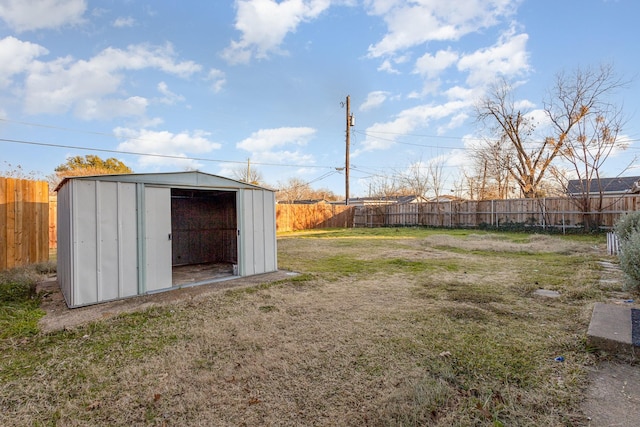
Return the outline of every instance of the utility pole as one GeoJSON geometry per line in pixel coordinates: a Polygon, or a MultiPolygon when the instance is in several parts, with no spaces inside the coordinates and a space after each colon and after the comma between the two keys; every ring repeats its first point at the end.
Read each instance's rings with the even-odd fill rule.
{"type": "Polygon", "coordinates": [[[250,158],[248,158],[247,161],[247,172],[246,181],[247,183],[251,183],[251,179],[250,162],[250,158]]]}
{"type": "Polygon", "coordinates": [[[349,184],[350,162],[350,127],[355,125],[355,119],[350,111],[350,97],[351,96],[347,95],[346,100],[346,145],[345,168],[345,205],[349,205],[349,184]]]}

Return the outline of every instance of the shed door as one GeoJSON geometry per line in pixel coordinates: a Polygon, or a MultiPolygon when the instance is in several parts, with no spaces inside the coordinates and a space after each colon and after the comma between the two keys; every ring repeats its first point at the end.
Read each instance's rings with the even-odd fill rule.
{"type": "Polygon", "coordinates": [[[171,197],[170,188],[145,187],[145,244],[146,266],[146,292],[170,288],[172,285],[171,226],[171,197]]]}

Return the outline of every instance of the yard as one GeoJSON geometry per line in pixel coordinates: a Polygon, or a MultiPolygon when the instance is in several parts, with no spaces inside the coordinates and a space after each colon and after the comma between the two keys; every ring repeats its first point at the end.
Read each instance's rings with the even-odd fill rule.
{"type": "Polygon", "coordinates": [[[587,370],[600,357],[584,343],[593,303],[605,300],[619,289],[601,279],[599,260],[606,258],[604,238],[587,236],[559,237],[537,235],[392,228],[312,231],[284,234],[278,237],[279,268],[303,273],[285,280],[240,289],[211,292],[203,298],[178,302],[62,331],[4,338],[0,342],[0,425],[151,425],[166,426],[205,425],[467,426],[588,425],[579,406],[585,395],[587,370]],[[551,299],[532,295],[537,288],[560,291],[561,298],[551,299]]]}

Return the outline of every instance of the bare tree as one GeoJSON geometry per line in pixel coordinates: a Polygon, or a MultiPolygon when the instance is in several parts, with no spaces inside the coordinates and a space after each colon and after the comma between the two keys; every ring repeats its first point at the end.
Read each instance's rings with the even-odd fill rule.
{"type": "MultiPolygon", "coordinates": [[[[568,165],[572,175],[577,179],[578,191],[573,192],[572,197],[583,214],[583,225],[586,231],[599,227],[599,214],[603,208],[603,190],[600,179],[602,166],[613,152],[626,148],[626,144],[617,138],[623,127],[622,108],[612,103],[610,96],[617,90],[629,84],[614,72],[612,65],[607,64],[596,68],[590,67],[577,69],[570,74],[560,73],[556,76],[555,85],[545,104],[545,110],[552,124],[556,136],[550,139],[555,145],[555,151],[568,165]]],[[[568,179],[562,179],[556,169],[554,174],[560,183],[567,183],[568,179]]]]}
{"type": "Polygon", "coordinates": [[[278,201],[290,201],[302,200],[307,199],[311,189],[310,185],[306,182],[301,179],[297,178],[290,178],[289,180],[283,183],[279,182],[277,186],[278,190],[276,196],[278,201]]]}
{"type": "Polygon", "coordinates": [[[418,161],[409,165],[408,169],[396,172],[396,187],[395,192],[399,195],[405,195],[426,196],[429,189],[429,170],[420,157],[418,161]]]}
{"type": "Polygon", "coordinates": [[[250,161],[248,158],[246,167],[242,166],[237,168],[232,171],[233,176],[236,180],[250,184],[257,185],[261,185],[263,181],[262,175],[255,167],[251,167],[250,161]]]}
{"type": "Polygon", "coordinates": [[[294,177],[283,183],[279,181],[276,196],[277,201],[286,201],[290,202],[300,200],[321,200],[334,201],[340,198],[332,191],[326,188],[312,189],[311,184],[299,178],[294,177]]]}
{"type": "Polygon", "coordinates": [[[478,200],[501,199],[508,198],[511,194],[511,175],[510,170],[513,159],[515,155],[515,150],[512,144],[505,137],[497,140],[485,140],[470,151],[470,155],[473,161],[472,170],[471,172],[464,171],[467,177],[467,182],[474,182],[475,196],[478,200]],[[468,180],[473,177],[472,181],[468,180]]]}
{"type": "Polygon", "coordinates": [[[512,96],[513,88],[504,80],[494,86],[489,93],[476,107],[476,116],[479,121],[488,125],[497,138],[504,138],[512,144],[515,151],[514,159],[509,168],[509,173],[517,183],[525,197],[532,198],[537,196],[546,173],[554,159],[558,157],[575,127],[589,117],[599,117],[610,105],[607,101],[607,96],[625,83],[615,75],[612,65],[604,65],[598,68],[579,68],[570,74],[560,73],[556,75],[555,83],[544,104],[544,109],[551,124],[550,135],[540,141],[536,141],[534,134],[535,124],[527,111],[519,110],[512,96]]]}
{"type": "Polygon", "coordinates": [[[554,145],[548,138],[541,142],[536,142],[533,137],[535,126],[533,119],[528,115],[529,111],[522,111],[518,109],[512,95],[513,89],[506,80],[502,80],[491,88],[487,96],[476,105],[476,116],[478,121],[487,125],[492,132],[495,140],[508,142],[514,150],[513,160],[505,165],[509,174],[516,182],[527,199],[537,197],[539,184],[547,168],[557,153],[554,153],[554,145]]]}
{"type": "Polygon", "coordinates": [[[432,160],[428,163],[427,170],[427,183],[431,191],[434,195],[436,200],[438,201],[443,192],[445,181],[445,176],[443,175],[444,163],[444,158],[437,158],[432,160]]]}
{"type": "MultiPolygon", "coordinates": [[[[601,183],[601,168],[612,153],[618,150],[623,150],[627,148],[626,142],[618,140],[618,136],[622,127],[620,110],[613,110],[607,116],[605,110],[603,115],[591,116],[575,127],[575,132],[566,139],[561,155],[566,161],[577,184],[572,189],[571,196],[584,216],[583,224],[586,231],[600,227],[599,214],[605,208],[603,193],[605,189],[601,183]]],[[[634,157],[620,173],[624,171],[636,161],[634,157]]],[[[562,181],[568,184],[567,179],[562,181]]]]}
{"type": "Polygon", "coordinates": [[[376,175],[371,177],[369,181],[368,197],[388,198],[412,194],[412,189],[406,186],[405,177],[401,172],[397,172],[391,175],[376,175]]]}

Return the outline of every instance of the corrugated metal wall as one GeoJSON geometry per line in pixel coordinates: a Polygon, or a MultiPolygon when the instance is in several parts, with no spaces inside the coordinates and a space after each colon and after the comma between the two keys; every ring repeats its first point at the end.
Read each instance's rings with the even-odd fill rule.
{"type": "Polygon", "coordinates": [[[69,306],[78,306],[136,295],[138,291],[137,264],[136,185],[129,183],[123,183],[79,180],[68,182],[58,193],[58,280],[69,306]]]}
{"type": "MultiPolygon", "coordinates": [[[[171,204],[172,186],[137,182],[121,182],[109,176],[105,180],[94,178],[68,179],[58,190],[58,280],[68,305],[74,307],[102,302],[172,288],[172,265],[180,262],[172,262],[172,246],[186,264],[221,261],[238,263],[240,276],[254,275],[277,270],[275,218],[275,194],[270,190],[226,187],[220,190],[182,187],[173,194],[180,195],[189,190],[207,196],[171,204]]],[[[219,177],[202,175],[203,179],[221,180],[219,177]]],[[[177,175],[176,178],[188,179],[188,175],[177,175]]],[[[231,180],[221,179],[224,184],[231,180]]]]}
{"type": "Polygon", "coordinates": [[[240,254],[241,260],[239,266],[241,275],[253,275],[277,270],[277,247],[275,227],[275,196],[273,192],[258,190],[246,190],[241,191],[239,213],[241,220],[240,228],[241,246],[240,254]]]}
{"type": "Polygon", "coordinates": [[[74,264],[72,257],[71,243],[73,239],[71,224],[71,194],[72,185],[69,183],[58,190],[57,197],[56,227],[57,231],[57,279],[62,292],[68,305],[73,306],[72,289],[72,265],[74,264]]]}

